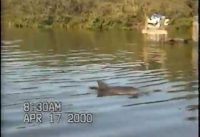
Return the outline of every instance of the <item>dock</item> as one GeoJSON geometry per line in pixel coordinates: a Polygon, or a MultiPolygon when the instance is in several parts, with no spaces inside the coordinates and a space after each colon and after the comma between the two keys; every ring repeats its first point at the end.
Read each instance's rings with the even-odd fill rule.
{"type": "Polygon", "coordinates": [[[148,40],[160,42],[158,41],[166,41],[168,38],[168,34],[167,30],[163,29],[143,29],[142,32],[145,36],[146,39],[148,40]]]}
{"type": "Polygon", "coordinates": [[[142,32],[143,34],[156,35],[167,35],[168,34],[167,30],[163,29],[143,29],[142,32]]]}

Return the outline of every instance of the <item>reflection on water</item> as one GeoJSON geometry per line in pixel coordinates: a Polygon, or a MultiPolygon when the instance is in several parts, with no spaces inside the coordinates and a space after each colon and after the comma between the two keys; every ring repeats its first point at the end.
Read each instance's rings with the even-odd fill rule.
{"type": "Polygon", "coordinates": [[[153,137],[157,136],[168,137],[170,132],[172,137],[183,136],[181,137],[197,136],[198,126],[197,120],[198,116],[197,112],[198,106],[198,69],[197,60],[198,56],[197,45],[193,43],[181,45],[173,45],[150,43],[144,42],[142,35],[136,31],[111,31],[101,32],[79,31],[62,31],[30,30],[6,30],[3,32],[2,51],[2,126],[2,135],[11,137],[40,136],[58,136],[76,137],[79,136],[95,137],[94,136],[104,137],[111,136],[148,136],[153,137]],[[40,124],[23,124],[23,117],[24,113],[22,108],[25,101],[37,102],[44,101],[50,101],[54,100],[61,101],[63,105],[63,112],[89,112],[94,114],[94,119],[92,124],[70,124],[63,120],[57,124],[52,124],[47,120],[40,124]],[[139,91],[147,93],[137,98],[126,95],[122,96],[109,96],[98,98],[97,92],[88,88],[92,86],[97,86],[96,80],[103,80],[114,86],[130,86],[139,88],[139,91]]]}

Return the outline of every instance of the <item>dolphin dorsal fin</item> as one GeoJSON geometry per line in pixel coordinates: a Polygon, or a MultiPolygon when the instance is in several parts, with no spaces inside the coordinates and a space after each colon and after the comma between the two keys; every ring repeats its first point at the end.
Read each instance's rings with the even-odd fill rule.
{"type": "Polygon", "coordinates": [[[110,87],[107,85],[107,84],[100,80],[97,80],[97,82],[100,90],[101,89],[106,89],[110,87]]]}

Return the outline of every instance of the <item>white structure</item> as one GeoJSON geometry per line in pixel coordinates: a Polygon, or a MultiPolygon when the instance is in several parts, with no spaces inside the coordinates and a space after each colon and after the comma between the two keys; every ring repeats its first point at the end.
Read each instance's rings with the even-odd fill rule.
{"type": "Polygon", "coordinates": [[[147,20],[146,24],[147,22],[146,29],[158,29],[162,27],[163,26],[167,26],[169,23],[169,19],[166,19],[166,17],[158,14],[154,14],[149,18],[147,18],[147,20]]]}
{"type": "Polygon", "coordinates": [[[147,40],[159,42],[163,42],[167,40],[168,38],[168,32],[165,28],[169,23],[169,19],[166,19],[166,17],[162,15],[157,14],[153,14],[149,19],[147,16],[145,23],[144,29],[142,29],[142,33],[144,34],[144,38],[147,40]]]}

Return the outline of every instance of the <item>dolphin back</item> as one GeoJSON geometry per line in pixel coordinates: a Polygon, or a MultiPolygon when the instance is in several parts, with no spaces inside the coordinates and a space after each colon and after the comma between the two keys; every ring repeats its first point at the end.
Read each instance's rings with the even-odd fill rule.
{"type": "Polygon", "coordinates": [[[107,84],[100,80],[97,80],[98,85],[99,89],[108,89],[109,87],[107,84]]]}

